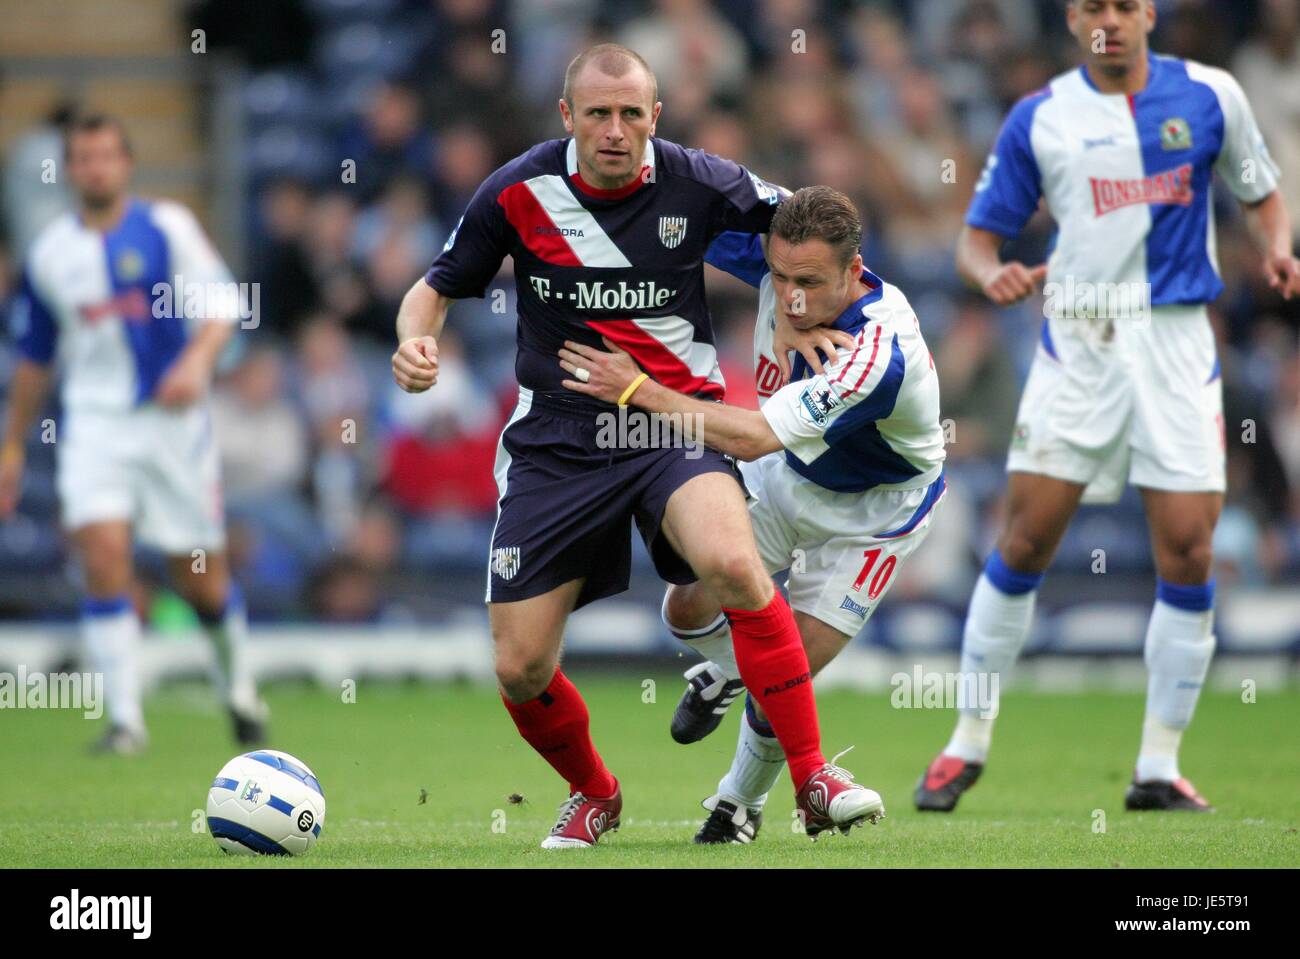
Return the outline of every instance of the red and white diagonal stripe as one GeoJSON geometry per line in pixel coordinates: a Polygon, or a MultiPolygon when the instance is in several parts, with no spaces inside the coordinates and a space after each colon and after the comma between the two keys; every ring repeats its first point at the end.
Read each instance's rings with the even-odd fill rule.
{"type": "Polygon", "coordinates": [[[686,394],[698,395],[721,400],[725,394],[725,382],[718,363],[716,350],[712,345],[695,341],[695,327],[681,316],[610,320],[588,320],[587,325],[605,336],[631,355],[646,372],[662,385],[686,394]]]}

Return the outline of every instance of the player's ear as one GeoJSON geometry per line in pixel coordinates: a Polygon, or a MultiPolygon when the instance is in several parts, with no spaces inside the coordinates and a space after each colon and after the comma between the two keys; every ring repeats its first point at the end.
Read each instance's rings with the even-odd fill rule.
{"type": "Polygon", "coordinates": [[[662,102],[656,101],[652,109],[650,129],[649,133],[653,136],[655,132],[656,125],[662,109],[662,102]]]}
{"type": "Polygon", "coordinates": [[[566,132],[572,134],[574,129],[573,118],[567,101],[562,97],[558,102],[559,109],[566,132]]]}

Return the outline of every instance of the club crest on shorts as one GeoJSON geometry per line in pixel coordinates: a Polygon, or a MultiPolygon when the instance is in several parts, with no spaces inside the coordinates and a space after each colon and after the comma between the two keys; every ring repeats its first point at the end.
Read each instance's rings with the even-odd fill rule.
{"type": "Polygon", "coordinates": [[[687,227],[687,217],[677,217],[661,216],[659,220],[658,236],[665,247],[671,249],[679,246],[684,238],[687,227]]]}
{"type": "Polygon", "coordinates": [[[493,549],[492,570],[501,580],[510,580],[517,574],[520,564],[520,547],[505,547],[493,549]]]}

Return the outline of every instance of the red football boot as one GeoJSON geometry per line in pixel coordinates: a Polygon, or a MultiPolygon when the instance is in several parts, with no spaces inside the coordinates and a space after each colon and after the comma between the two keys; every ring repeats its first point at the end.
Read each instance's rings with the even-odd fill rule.
{"type": "Polygon", "coordinates": [[[846,835],[851,827],[866,822],[875,823],[884,817],[883,800],[877,792],[854,782],[852,774],[832,762],[825,765],[807,779],[796,795],[796,805],[802,817],[807,834],[815,839],[820,832],[837,828],[846,835]]]}
{"type": "Polygon", "coordinates": [[[579,792],[573,793],[561,807],[557,822],[541,845],[542,849],[586,848],[594,846],[604,833],[616,831],[619,827],[622,803],[621,788],[616,784],[615,792],[609,797],[601,799],[590,798],[579,792]]]}
{"type": "Polygon", "coordinates": [[[984,768],[984,764],[940,753],[919,779],[914,794],[914,804],[919,811],[931,811],[948,812],[954,809],[961,795],[975,784],[984,768]]]}

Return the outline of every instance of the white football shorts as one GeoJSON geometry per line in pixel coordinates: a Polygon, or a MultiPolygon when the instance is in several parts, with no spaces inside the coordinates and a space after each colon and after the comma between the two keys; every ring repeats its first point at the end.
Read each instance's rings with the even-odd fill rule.
{"type": "Polygon", "coordinates": [[[1006,469],[1036,473],[1086,485],[1084,503],[1110,503],[1121,497],[1125,483],[1164,491],[1225,491],[1225,442],[1221,379],[1213,332],[1203,305],[1155,307],[1149,317],[1111,320],[1055,318],[1046,321],[1022,396],[1006,469]]]}
{"type": "Polygon", "coordinates": [[[897,577],[898,566],[918,547],[930,530],[946,487],[942,474],[928,486],[910,490],[874,489],[861,493],[832,492],[799,475],[785,463],[785,451],[779,451],[739,466],[751,498],[749,508],[759,553],[770,574],[789,569],[788,589],[791,608],[813,616],[852,637],[859,632],[897,577]]]}
{"type": "Polygon", "coordinates": [[[225,548],[225,536],[218,456],[209,408],[203,403],[177,411],[150,403],[125,413],[74,411],[65,416],[56,433],[57,479],[64,528],[72,531],[91,523],[123,519],[132,523],[137,538],[170,555],[188,554],[195,548],[218,551],[225,548]]]}

